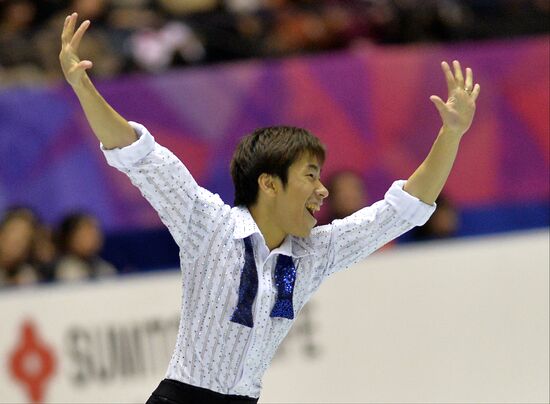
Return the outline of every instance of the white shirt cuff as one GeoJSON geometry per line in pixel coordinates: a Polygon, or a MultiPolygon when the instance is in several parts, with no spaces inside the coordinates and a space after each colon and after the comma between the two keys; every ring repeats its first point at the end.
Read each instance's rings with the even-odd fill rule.
{"type": "Polygon", "coordinates": [[[131,167],[144,158],[153,151],[155,143],[154,137],[150,133],[143,125],[132,121],[127,122],[132,126],[138,137],[136,141],[129,145],[122,148],[118,148],[106,150],[100,142],[100,147],[105,156],[108,164],[116,168],[131,167]]]}
{"type": "Polygon", "coordinates": [[[436,204],[430,205],[427,204],[403,190],[404,185],[406,184],[406,180],[399,180],[394,182],[390,188],[386,193],[384,198],[397,212],[399,216],[416,226],[420,226],[426,223],[435,210],[437,205],[436,204]]]}

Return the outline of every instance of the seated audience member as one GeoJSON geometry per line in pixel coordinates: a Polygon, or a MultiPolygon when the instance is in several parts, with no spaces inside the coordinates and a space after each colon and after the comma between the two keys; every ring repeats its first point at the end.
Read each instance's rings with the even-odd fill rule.
{"type": "Polygon", "coordinates": [[[177,17],[183,17],[189,14],[193,13],[206,12],[214,10],[220,5],[218,0],[157,0],[157,2],[161,8],[172,16],[177,17]]]}
{"type": "Polygon", "coordinates": [[[103,243],[103,236],[97,221],[92,215],[84,213],[73,213],[63,219],[58,232],[58,236],[60,257],[54,271],[54,279],[60,281],[76,281],[86,279],[93,279],[113,275],[117,272],[114,267],[103,259],[98,255],[103,243]]]}
{"type": "Polygon", "coordinates": [[[20,207],[10,209],[6,212],[0,221],[0,287],[32,284],[39,281],[39,275],[35,268],[29,264],[29,258],[36,225],[36,219],[34,214],[30,209],[20,207]]]}
{"type": "MultiPolygon", "coordinates": [[[[350,170],[343,170],[337,172],[332,175],[328,182],[329,197],[327,200],[327,205],[328,211],[322,224],[328,224],[334,220],[344,218],[369,205],[368,195],[364,180],[357,172],[350,170]]],[[[378,251],[386,250],[394,245],[395,241],[390,241],[378,251]]]]}
{"type": "Polygon", "coordinates": [[[35,233],[30,256],[30,261],[35,269],[38,271],[41,281],[49,282],[54,280],[54,272],[57,256],[57,251],[53,234],[52,229],[48,226],[42,223],[38,223],[35,230],[35,233]]]}
{"type": "Polygon", "coordinates": [[[39,83],[42,79],[38,60],[32,39],[32,30],[36,22],[37,12],[36,4],[30,0],[12,0],[8,1],[0,1],[0,85],[3,86],[20,83],[39,83]]]}
{"type": "Polygon", "coordinates": [[[141,30],[131,35],[129,42],[129,46],[135,63],[143,70],[151,72],[161,72],[167,70],[170,66],[176,64],[175,60],[179,58],[180,64],[190,64],[200,62],[205,56],[205,49],[198,37],[190,27],[182,22],[173,21],[166,24],[157,30],[141,30]]]}
{"type": "Polygon", "coordinates": [[[422,241],[438,239],[444,239],[453,237],[457,234],[459,227],[459,216],[457,210],[447,197],[441,194],[436,200],[437,208],[425,225],[412,231],[410,237],[411,241],[422,241]]]}
{"type": "Polygon", "coordinates": [[[126,62],[123,57],[123,52],[117,48],[118,41],[107,25],[111,10],[111,2],[106,0],[71,0],[66,7],[60,7],[51,13],[50,17],[38,27],[33,37],[32,43],[34,54],[38,58],[45,80],[58,80],[61,76],[58,66],[58,56],[59,48],[57,42],[59,35],[58,30],[69,10],[78,10],[82,18],[94,20],[94,27],[80,44],[82,53],[94,59],[94,73],[96,77],[107,78],[115,77],[122,72],[126,62]]]}
{"type": "Polygon", "coordinates": [[[368,198],[363,178],[358,173],[348,170],[337,172],[331,176],[328,182],[329,197],[327,200],[327,216],[325,222],[329,223],[336,219],[342,219],[354,213],[367,205],[368,198]]]}

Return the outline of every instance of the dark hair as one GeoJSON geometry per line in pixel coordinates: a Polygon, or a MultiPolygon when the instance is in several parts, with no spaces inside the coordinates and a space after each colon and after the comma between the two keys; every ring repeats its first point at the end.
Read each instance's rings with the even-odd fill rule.
{"type": "Polygon", "coordinates": [[[31,207],[24,206],[20,205],[16,205],[6,209],[3,215],[0,219],[0,229],[4,228],[6,224],[15,219],[21,219],[25,220],[31,224],[33,228],[37,226],[38,222],[39,222],[36,214],[31,207]]]}
{"type": "Polygon", "coordinates": [[[364,184],[364,179],[360,172],[353,169],[343,169],[334,172],[329,176],[326,183],[327,187],[331,194],[333,194],[333,190],[335,189],[336,185],[341,178],[350,175],[358,179],[364,184]]]}
{"type": "Polygon", "coordinates": [[[96,220],[92,214],[85,212],[74,212],[63,217],[57,231],[56,239],[58,248],[61,253],[69,253],[71,240],[77,230],[83,222],[96,220]]]}
{"type": "Polygon", "coordinates": [[[258,193],[258,177],[263,173],[278,176],[285,187],[288,182],[288,168],[305,153],[309,153],[318,158],[319,164],[323,165],[325,158],[325,148],[318,138],[304,129],[286,126],[277,126],[257,129],[252,133],[242,138],[235,151],[231,163],[231,173],[235,189],[234,206],[251,206],[257,201],[258,193]]]}

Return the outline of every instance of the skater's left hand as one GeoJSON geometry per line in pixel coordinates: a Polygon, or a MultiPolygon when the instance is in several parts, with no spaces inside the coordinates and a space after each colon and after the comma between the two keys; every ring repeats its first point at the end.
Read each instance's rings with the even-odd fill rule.
{"type": "Polygon", "coordinates": [[[473,74],[470,68],[466,68],[466,79],[464,79],[459,61],[453,61],[454,75],[446,61],[441,63],[448,87],[448,98],[446,102],[436,95],[432,95],[430,99],[436,106],[443,122],[443,128],[449,132],[455,134],[460,137],[469,129],[473,119],[476,107],[475,103],[480,91],[480,84],[473,85],[473,74]]]}

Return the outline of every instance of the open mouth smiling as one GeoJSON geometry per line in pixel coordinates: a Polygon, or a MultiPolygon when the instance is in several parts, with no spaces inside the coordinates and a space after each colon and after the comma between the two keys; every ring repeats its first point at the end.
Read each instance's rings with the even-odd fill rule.
{"type": "Polygon", "coordinates": [[[305,207],[306,209],[312,217],[315,217],[315,214],[320,210],[320,206],[317,205],[312,203],[308,203],[305,207]]]}

